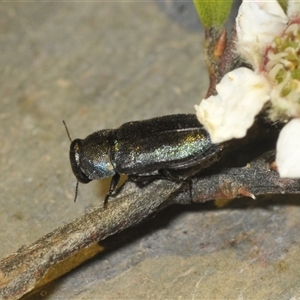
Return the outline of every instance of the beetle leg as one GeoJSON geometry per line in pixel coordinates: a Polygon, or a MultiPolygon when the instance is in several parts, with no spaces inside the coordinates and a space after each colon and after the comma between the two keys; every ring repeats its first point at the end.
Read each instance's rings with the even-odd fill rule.
{"type": "Polygon", "coordinates": [[[167,169],[162,169],[158,171],[160,172],[158,173],[162,176],[161,177],[170,181],[186,183],[190,184],[189,185],[189,192],[191,200],[193,203],[192,190],[192,180],[186,177],[181,176],[177,174],[173,170],[173,173],[171,170],[167,169]]]}
{"type": "Polygon", "coordinates": [[[129,175],[128,178],[131,181],[135,182],[141,188],[146,186],[152,182],[156,180],[162,179],[171,181],[176,182],[188,183],[189,185],[189,191],[191,199],[192,200],[193,200],[192,193],[192,181],[185,176],[180,176],[177,171],[166,169],[160,169],[157,174],[153,175],[129,175]]]}
{"type": "Polygon", "coordinates": [[[161,178],[162,178],[166,179],[170,181],[181,182],[187,182],[187,180],[183,178],[176,174],[176,172],[172,172],[171,170],[167,169],[162,169],[158,171],[161,176],[161,178]]]}
{"type": "Polygon", "coordinates": [[[119,173],[115,173],[111,180],[110,185],[109,191],[108,192],[104,200],[104,206],[106,206],[108,201],[109,197],[115,195],[116,193],[117,186],[119,182],[120,178],[120,174],[119,173]]]}
{"type": "Polygon", "coordinates": [[[136,183],[141,188],[146,186],[152,182],[159,179],[165,179],[165,177],[161,175],[157,174],[153,175],[128,175],[128,180],[129,180],[136,183]]]}

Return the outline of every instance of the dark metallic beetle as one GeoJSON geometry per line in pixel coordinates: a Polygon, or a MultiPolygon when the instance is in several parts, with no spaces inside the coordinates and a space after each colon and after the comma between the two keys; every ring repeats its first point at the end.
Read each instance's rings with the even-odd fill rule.
{"type": "Polygon", "coordinates": [[[211,143],[209,135],[199,122],[194,114],[180,114],[160,117],[142,121],[137,121],[125,123],[117,129],[101,130],[94,133],[88,136],[84,139],[75,139],[70,146],[70,160],[73,172],[79,182],[86,183],[96,179],[100,179],[113,176],[111,182],[109,191],[106,197],[105,204],[110,196],[115,194],[119,180],[121,174],[127,174],[132,180],[139,181],[151,178],[164,178],[172,180],[182,180],[177,174],[182,170],[187,170],[198,165],[200,170],[208,166],[219,157],[220,147],[211,143]]]}

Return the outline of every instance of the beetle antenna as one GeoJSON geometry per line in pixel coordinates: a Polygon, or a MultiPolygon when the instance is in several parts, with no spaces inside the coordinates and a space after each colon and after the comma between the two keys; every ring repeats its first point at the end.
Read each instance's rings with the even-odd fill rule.
{"type": "MultiPolygon", "coordinates": [[[[68,137],[71,143],[72,141],[72,140],[67,126],[65,121],[64,120],[62,121],[66,130],[68,137]]],[[[76,202],[76,201],[78,194],[78,187],[79,183],[77,180],[75,190],[74,202],[76,202]]]]}
{"type": "Polygon", "coordinates": [[[75,189],[75,193],[74,202],[75,203],[77,198],[78,192],[78,188],[79,182],[77,181],[75,189]]]}
{"type": "Polygon", "coordinates": [[[68,129],[66,124],[64,120],[62,121],[65,127],[67,134],[69,138],[70,142],[72,142],[72,140],[68,129]]]}

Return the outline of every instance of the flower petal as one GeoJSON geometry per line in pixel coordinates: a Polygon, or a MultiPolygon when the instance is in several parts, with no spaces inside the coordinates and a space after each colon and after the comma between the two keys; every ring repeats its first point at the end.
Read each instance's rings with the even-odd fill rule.
{"type": "Polygon", "coordinates": [[[299,21],[300,9],[300,2],[298,1],[293,0],[289,0],[288,2],[288,6],[287,13],[288,17],[293,21],[294,19],[298,19],[299,21]]]}
{"type": "Polygon", "coordinates": [[[235,138],[241,138],[245,136],[248,128],[253,124],[256,115],[260,112],[264,105],[269,99],[269,93],[271,88],[268,82],[264,76],[256,74],[252,71],[246,68],[239,68],[225,75],[221,81],[217,86],[218,95],[210,97],[201,101],[200,105],[195,105],[196,113],[198,119],[208,131],[213,143],[220,143],[235,138]]]}
{"type": "Polygon", "coordinates": [[[277,164],[279,173],[281,177],[292,178],[300,178],[300,119],[299,118],[291,120],[287,125],[286,124],[281,131],[277,142],[276,163],[277,164]]]}
{"type": "Polygon", "coordinates": [[[275,36],[279,35],[285,29],[288,22],[288,18],[277,1],[257,2],[259,1],[243,1],[242,5],[240,6],[238,15],[236,19],[238,40],[237,41],[237,50],[242,57],[256,69],[258,69],[261,64],[262,55],[265,51],[266,47],[271,44],[275,36]]]}

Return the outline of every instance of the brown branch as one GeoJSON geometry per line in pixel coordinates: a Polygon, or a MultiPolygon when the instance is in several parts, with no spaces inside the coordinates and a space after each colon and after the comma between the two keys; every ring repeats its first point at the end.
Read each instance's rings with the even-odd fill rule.
{"type": "Polygon", "coordinates": [[[163,202],[166,201],[171,193],[180,187],[180,184],[175,184],[171,182],[157,181],[152,184],[142,189],[136,189],[135,183],[127,183],[120,196],[116,197],[115,201],[110,201],[105,208],[101,205],[92,209],[73,221],[57,229],[38,240],[30,246],[23,246],[16,252],[4,258],[0,261],[0,299],[17,299],[34,288],[50,267],[62,261],[76,253],[82,249],[115,233],[138,223],[145,219],[149,215],[157,211],[163,202]]]}
{"type": "MultiPolygon", "coordinates": [[[[220,198],[227,199],[231,199],[242,196],[252,197],[254,200],[258,195],[275,194],[300,194],[300,179],[294,179],[280,178],[278,173],[272,169],[272,164],[275,152],[271,151],[263,155],[246,166],[241,168],[233,168],[223,169],[216,173],[217,169],[213,174],[203,175],[192,180],[193,188],[193,202],[201,203],[220,198]]],[[[190,203],[188,191],[177,190],[173,200],[175,203],[184,204],[190,203]]]]}
{"type": "Polygon", "coordinates": [[[264,156],[245,167],[215,170],[209,169],[206,173],[192,180],[192,199],[189,189],[189,183],[176,183],[164,180],[157,180],[143,188],[138,188],[135,183],[127,182],[121,192],[115,200],[109,202],[106,208],[101,205],[90,210],[80,217],[48,234],[29,246],[23,246],[16,252],[0,260],[0,299],[16,299],[33,289],[49,269],[52,266],[76,253],[86,247],[130,226],[137,224],[153,213],[173,203],[187,204],[192,202],[204,202],[218,198],[232,198],[242,195],[247,196],[271,193],[300,193],[300,180],[280,179],[277,172],[270,170],[269,163],[272,153],[264,156]]]}
{"type": "Polygon", "coordinates": [[[234,26],[228,42],[227,41],[225,29],[221,30],[218,28],[210,28],[205,30],[205,45],[204,49],[205,51],[206,63],[209,75],[210,82],[209,87],[206,94],[206,98],[217,93],[216,89],[216,85],[220,82],[224,75],[235,68],[239,67],[238,62],[239,55],[236,50],[236,30],[234,26]]]}

